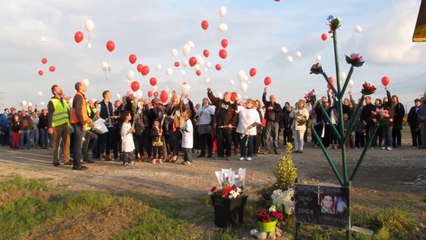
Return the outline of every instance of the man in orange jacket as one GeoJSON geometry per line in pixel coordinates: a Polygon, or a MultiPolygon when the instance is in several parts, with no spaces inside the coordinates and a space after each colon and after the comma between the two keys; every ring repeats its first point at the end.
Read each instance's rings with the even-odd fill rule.
{"type": "Polygon", "coordinates": [[[87,90],[87,86],[82,82],[77,82],[75,85],[76,93],[73,99],[72,107],[70,117],[70,122],[74,130],[73,145],[73,170],[84,170],[89,169],[85,166],[81,166],[82,153],[81,153],[83,137],[85,134],[86,128],[86,124],[93,125],[88,115],[86,103],[86,99],[84,94],[87,90]]]}

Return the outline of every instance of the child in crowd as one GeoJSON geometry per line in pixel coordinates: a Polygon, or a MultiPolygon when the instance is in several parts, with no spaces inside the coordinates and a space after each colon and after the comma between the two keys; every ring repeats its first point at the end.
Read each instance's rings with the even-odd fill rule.
{"type": "Polygon", "coordinates": [[[184,125],[182,129],[182,150],[184,154],[182,164],[186,165],[190,165],[192,162],[191,158],[191,154],[193,146],[193,133],[194,131],[192,123],[190,119],[191,117],[191,112],[187,110],[182,113],[183,118],[184,117],[185,121],[184,125]]]}
{"type": "Polygon", "coordinates": [[[12,132],[12,142],[11,147],[14,149],[19,149],[20,143],[20,134],[21,126],[20,119],[18,114],[14,114],[13,116],[11,128],[12,132]]]}
{"type": "Polygon", "coordinates": [[[156,120],[153,123],[151,134],[152,136],[153,158],[151,162],[154,164],[157,163],[163,163],[161,159],[162,159],[163,155],[163,149],[164,139],[162,134],[162,130],[160,126],[160,122],[156,120]]]}
{"type": "Polygon", "coordinates": [[[121,134],[122,146],[122,150],[124,153],[123,166],[133,165],[134,163],[131,159],[132,154],[133,156],[133,152],[135,149],[135,145],[133,139],[133,134],[135,131],[130,122],[131,119],[131,115],[129,111],[125,111],[123,114],[124,119],[121,128],[121,134]]]}

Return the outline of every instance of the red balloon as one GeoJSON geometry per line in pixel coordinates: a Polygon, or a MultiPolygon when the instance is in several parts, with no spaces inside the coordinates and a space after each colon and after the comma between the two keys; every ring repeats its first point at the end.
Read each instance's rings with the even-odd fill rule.
{"type": "Polygon", "coordinates": [[[55,66],[50,66],[49,69],[49,71],[54,72],[56,70],[55,66]]]}
{"type": "Polygon", "coordinates": [[[196,57],[190,57],[189,60],[189,64],[192,68],[195,64],[196,66],[197,61],[196,57]]]}
{"type": "Polygon", "coordinates": [[[228,40],[226,39],[222,39],[221,42],[222,47],[225,48],[228,46],[228,40]]]}
{"type": "Polygon", "coordinates": [[[46,59],[48,58],[42,58],[41,61],[43,64],[46,64],[48,60],[46,59]]]}
{"type": "Polygon", "coordinates": [[[138,81],[137,81],[133,81],[131,84],[131,88],[135,93],[138,89],[139,91],[140,85],[138,81]]]}
{"type": "Polygon", "coordinates": [[[175,67],[179,67],[180,65],[181,64],[177,61],[175,61],[174,65],[175,67]]]}
{"type": "Polygon", "coordinates": [[[146,76],[149,72],[150,70],[148,66],[143,66],[141,70],[141,74],[144,76],[146,76]]]}
{"type": "Polygon", "coordinates": [[[76,43],[80,43],[83,39],[84,38],[84,34],[80,31],[77,31],[74,36],[74,38],[76,42],[76,43]]]}
{"type": "Polygon", "coordinates": [[[142,71],[143,65],[142,64],[138,64],[137,67],[137,71],[140,72],[142,71]]]}
{"type": "Polygon", "coordinates": [[[153,94],[152,91],[148,91],[148,93],[147,93],[149,98],[151,98],[153,94]]]}
{"type": "Polygon", "coordinates": [[[209,57],[209,53],[210,55],[209,50],[205,49],[203,52],[203,54],[206,58],[209,57]]]}
{"type": "Polygon", "coordinates": [[[166,103],[168,99],[168,94],[164,89],[162,92],[161,90],[160,96],[160,100],[164,103],[166,103]]]}
{"type": "Polygon", "coordinates": [[[265,76],[264,83],[265,86],[271,85],[270,84],[272,81],[271,77],[267,76],[266,78],[265,76]]]}
{"type": "Polygon", "coordinates": [[[331,84],[327,84],[327,89],[330,90],[333,88],[329,85],[331,84]]]}
{"type": "Polygon", "coordinates": [[[157,83],[157,79],[155,77],[151,77],[153,78],[150,78],[150,82],[151,86],[155,86],[157,83]]]}
{"type": "Polygon", "coordinates": [[[390,78],[386,76],[383,76],[381,80],[381,81],[383,85],[384,87],[385,85],[385,87],[389,85],[390,81],[390,78]]]}
{"type": "Polygon", "coordinates": [[[219,52],[219,56],[223,59],[226,59],[227,55],[227,51],[225,49],[221,49],[219,52]]]}
{"type": "Polygon", "coordinates": [[[231,95],[231,101],[234,101],[232,102],[236,101],[237,97],[238,96],[236,92],[232,92],[231,95]]]}
{"type": "Polygon", "coordinates": [[[326,41],[328,37],[329,36],[325,33],[324,32],[321,36],[321,39],[324,41],[326,41]]]}
{"type": "Polygon", "coordinates": [[[207,20],[203,20],[201,23],[201,26],[203,30],[207,30],[209,26],[209,24],[207,20]]]}
{"type": "Polygon", "coordinates": [[[331,84],[334,85],[334,78],[335,77],[331,76],[328,78],[331,84]]]}
{"type": "Polygon", "coordinates": [[[222,68],[220,64],[216,64],[215,67],[216,70],[219,71],[222,69],[222,68]]]}
{"type": "Polygon", "coordinates": [[[137,56],[135,54],[131,54],[130,56],[129,54],[129,61],[132,65],[133,64],[137,61],[137,56]]]}
{"type": "Polygon", "coordinates": [[[201,75],[201,71],[200,70],[196,70],[196,75],[199,76],[201,75]]]}
{"type": "Polygon", "coordinates": [[[115,43],[111,40],[108,40],[110,41],[107,41],[106,46],[107,50],[110,52],[114,51],[115,47],[115,43]]]}
{"type": "Polygon", "coordinates": [[[38,73],[41,77],[42,76],[44,72],[42,71],[44,70],[39,70],[38,73]]]}
{"type": "Polygon", "coordinates": [[[153,94],[153,95],[156,99],[158,96],[158,91],[154,91],[153,94]]]}
{"type": "Polygon", "coordinates": [[[251,68],[249,72],[249,73],[251,77],[255,76],[257,72],[256,68],[251,68]]]}

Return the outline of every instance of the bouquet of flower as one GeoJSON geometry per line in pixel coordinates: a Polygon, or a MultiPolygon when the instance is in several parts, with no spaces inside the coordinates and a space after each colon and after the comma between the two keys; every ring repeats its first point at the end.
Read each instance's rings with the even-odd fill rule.
{"type": "Polygon", "coordinates": [[[283,220],[284,218],[283,214],[280,211],[276,210],[276,208],[273,204],[268,210],[264,209],[256,213],[256,215],[257,221],[262,222],[272,222],[278,220],[283,220]]]}
{"type": "Polygon", "coordinates": [[[372,94],[376,91],[376,87],[373,85],[369,83],[366,82],[362,85],[363,89],[362,88],[361,93],[365,95],[370,95],[372,94]]]}
{"type": "Polygon", "coordinates": [[[314,64],[313,64],[310,70],[310,74],[322,74],[323,72],[323,71],[322,67],[320,63],[316,63],[314,64]]]}
{"type": "Polygon", "coordinates": [[[295,116],[295,119],[297,126],[301,126],[305,124],[307,120],[306,116],[302,114],[301,114],[299,110],[297,110],[297,112],[295,116]]]}
{"type": "Polygon", "coordinates": [[[328,32],[333,32],[339,28],[340,27],[341,19],[337,17],[332,16],[331,14],[327,19],[328,20],[328,24],[330,28],[330,31],[328,32]]]}
{"type": "Polygon", "coordinates": [[[361,67],[364,63],[363,57],[357,53],[353,53],[349,56],[346,55],[346,61],[349,65],[350,64],[355,67],[361,67]]]}
{"type": "Polygon", "coordinates": [[[311,102],[313,105],[316,101],[316,98],[315,91],[313,88],[311,91],[306,94],[305,94],[304,98],[307,103],[311,102]]]}
{"type": "Polygon", "coordinates": [[[385,125],[389,123],[393,122],[393,118],[390,115],[388,110],[380,109],[371,112],[372,116],[372,118],[373,122],[377,123],[380,125],[385,125]]]}
{"type": "Polygon", "coordinates": [[[245,169],[239,168],[237,175],[232,169],[223,169],[219,171],[215,171],[216,176],[219,184],[218,186],[213,186],[208,193],[208,195],[211,195],[230,199],[239,197],[242,194],[245,182],[245,169]]]}
{"type": "Polygon", "coordinates": [[[292,188],[287,189],[289,190],[283,191],[280,189],[275,190],[272,194],[271,197],[274,205],[280,207],[284,207],[284,210],[287,215],[290,215],[294,213],[295,204],[294,199],[294,189],[292,188]]]}

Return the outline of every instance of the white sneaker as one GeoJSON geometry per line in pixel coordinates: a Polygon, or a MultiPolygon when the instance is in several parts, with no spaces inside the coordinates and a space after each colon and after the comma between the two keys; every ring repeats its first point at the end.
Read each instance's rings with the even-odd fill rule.
{"type": "Polygon", "coordinates": [[[387,147],[388,152],[389,151],[392,151],[392,147],[387,147]]]}
{"type": "Polygon", "coordinates": [[[253,159],[251,157],[247,157],[247,161],[251,161],[253,159]]]}
{"type": "Polygon", "coordinates": [[[244,161],[246,159],[244,157],[240,157],[239,159],[240,161],[244,161]]]}
{"type": "Polygon", "coordinates": [[[382,150],[386,150],[387,148],[386,147],[382,147],[382,150]]]}

